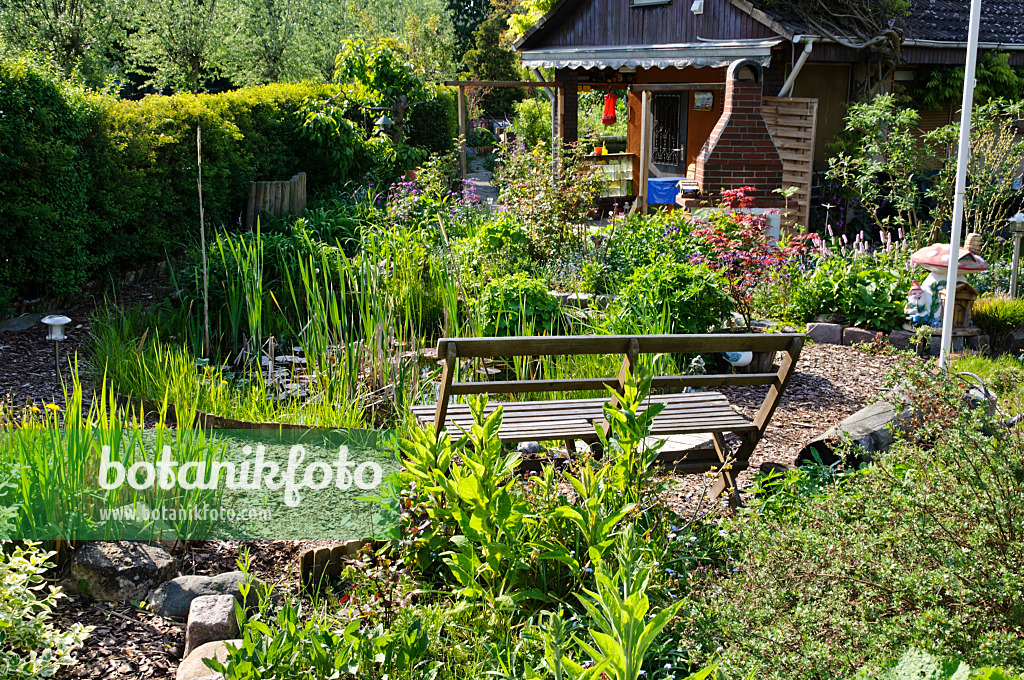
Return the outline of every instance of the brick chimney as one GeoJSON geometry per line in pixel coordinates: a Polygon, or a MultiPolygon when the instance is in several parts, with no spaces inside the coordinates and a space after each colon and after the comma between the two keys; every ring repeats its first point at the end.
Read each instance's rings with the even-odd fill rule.
{"type": "Polygon", "coordinates": [[[760,64],[751,60],[742,60],[731,63],[727,73],[724,106],[724,111],[696,160],[695,178],[702,192],[716,195],[723,189],[753,186],[758,190],[756,196],[762,198],[774,197],[771,190],[782,187],[783,171],[782,161],[762,114],[762,70],[760,64]]]}

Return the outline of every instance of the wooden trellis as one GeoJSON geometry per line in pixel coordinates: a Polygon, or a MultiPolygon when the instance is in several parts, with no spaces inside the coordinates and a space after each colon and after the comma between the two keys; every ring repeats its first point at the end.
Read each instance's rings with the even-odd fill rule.
{"type": "Polygon", "coordinates": [[[789,217],[782,222],[805,232],[809,226],[810,206],[818,100],[813,98],[794,98],[764,97],[762,107],[764,118],[783,163],[783,188],[798,187],[796,194],[789,199],[789,217]]]}

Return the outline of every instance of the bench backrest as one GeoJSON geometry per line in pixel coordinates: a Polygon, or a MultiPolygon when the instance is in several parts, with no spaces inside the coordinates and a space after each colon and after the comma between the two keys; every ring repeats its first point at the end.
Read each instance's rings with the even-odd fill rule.
{"type": "Polygon", "coordinates": [[[452,395],[554,392],[601,390],[608,386],[621,390],[629,373],[633,371],[640,354],[695,354],[721,352],[786,352],[777,372],[764,373],[655,376],[652,380],[652,388],[669,388],[769,385],[770,389],[754,421],[761,431],[765,428],[791,376],[803,345],[804,335],[795,333],[748,334],[549,336],[486,338],[443,338],[438,341],[437,354],[444,364],[435,420],[436,430],[442,429],[449,399],[452,395]],[[454,382],[458,359],[537,356],[601,355],[620,354],[624,357],[618,376],[606,378],[566,378],[562,379],[462,382],[454,382]]]}

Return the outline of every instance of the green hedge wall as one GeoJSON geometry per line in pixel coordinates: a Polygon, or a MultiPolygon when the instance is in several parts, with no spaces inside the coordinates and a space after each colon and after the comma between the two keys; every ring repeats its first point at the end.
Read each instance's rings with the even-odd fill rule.
{"type": "MultiPolygon", "coordinates": [[[[18,299],[76,293],[83,284],[117,270],[156,261],[198,237],[196,126],[202,124],[204,204],[208,226],[236,223],[241,216],[250,180],[284,180],[301,171],[307,172],[310,189],[351,178],[336,173],[325,150],[300,137],[302,101],[308,97],[326,97],[335,90],[323,84],[276,84],[211,95],[150,96],[138,102],[73,89],[26,60],[0,60],[0,310],[18,299]]],[[[372,159],[361,147],[356,168],[364,173],[372,159]]]]}

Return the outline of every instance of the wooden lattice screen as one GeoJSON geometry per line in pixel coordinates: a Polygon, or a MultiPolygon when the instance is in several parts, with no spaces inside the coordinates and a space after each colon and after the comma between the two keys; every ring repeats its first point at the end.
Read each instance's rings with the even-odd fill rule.
{"type": "Polygon", "coordinates": [[[763,115],[783,162],[783,188],[797,186],[799,191],[789,200],[789,217],[782,222],[806,231],[809,223],[810,203],[818,100],[813,98],[793,98],[763,97],[763,115]]]}

